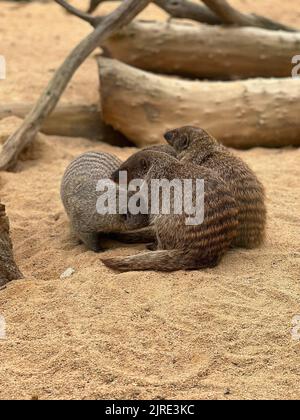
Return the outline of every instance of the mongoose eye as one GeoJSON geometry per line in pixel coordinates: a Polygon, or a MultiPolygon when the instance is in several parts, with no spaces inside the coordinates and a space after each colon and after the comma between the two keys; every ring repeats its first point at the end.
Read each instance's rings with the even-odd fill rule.
{"type": "Polygon", "coordinates": [[[167,142],[171,142],[173,137],[173,133],[170,131],[169,131],[165,133],[164,136],[164,137],[167,142]]]}

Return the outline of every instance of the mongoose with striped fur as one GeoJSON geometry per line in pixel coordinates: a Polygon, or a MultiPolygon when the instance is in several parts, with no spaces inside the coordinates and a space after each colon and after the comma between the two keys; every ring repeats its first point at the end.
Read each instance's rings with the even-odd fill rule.
{"type": "MultiPolygon", "coordinates": [[[[109,233],[111,238],[130,243],[147,243],[155,240],[155,236],[153,230],[147,227],[139,230],[135,229],[134,219],[131,219],[129,224],[124,215],[101,215],[97,213],[96,208],[97,199],[99,195],[96,190],[97,182],[104,179],[110,179],[113,172],[117,170],[123,162],[115,156],[108,153],[98,152],[88,152],[79,156],[69,165],[64,174],[61,186],[61,198],[71,223],[71,226],[74,232],[85,245],[91,250],[98,252],[102,251],[101,240],[101,236],[109,233]]],[[[159,150],[165,153],[175,156],[176,152],[172,147],[167,144],[147,147],[146,150],[159,150]]],[[[136,223],[141,223],[141,217],[140,220],[136,219],[136,223]]]]}
{"type": "MultiPolygon", "coordinates": [[[[150,214],[150,222],[156,234],[158,247],[156,251],[125,257],[102,259],[105,265],[119,271],[136,271],[145,270],[168,271],[196,269],[214,267],[219,263],[222,257],[230,247],[236,236],[238,223],[237,218],[238,211],[232,195],[222,179],[206,168],[202,168],[192,164],[186,165],[180,162],[175,158],[167,154],[154,151],[140,151],[132,156],[114,173],[112,178],[115,182],[119,183],[119,175],[121,171],[127,171],[128,183],[133,179],[144,179],[148,184],[155,179],[178,180],[182,181],[187,179],[196,180],[204,180],[204,223],[195,225],[187,225],[185,213],[179,214],[172,213],[164,214],[160,211],[158,215],[150,214]]],[[[174,195],[170,194],[172,207],[174,206],[174,195]]],[[[193,188],[193,202],[195,205],[195,192],[193,188]]]]}
{"type": "Polygon", "coordinates": [[[96,188],[98,181],[111,178],[113,172],[117,170],[121,164],[121,160],[111,154],[99,152],[89,152],[79,156],[67,168],[64,175],[61,186],[61,198],[71,223],[74,232],[89,249],[98,252],[102,250],[101,241],[101,235],[113,232],[120,232],[127,229],[124,217],[118,214],[112,215],[109,214],[105,215],[98,214],[96,206],[99,195],[96,188]]]}
{"type": "Polygon", "coordinates": [[[265,237],[266,217],[265,194],[263,186],[254,173],[243,160],[233,154],[225,147],[203,129],[187,126],[170,131],[165,134],[165,138],[170,145],[175,149],[178,155],[178,159],[187,166],[191,163],[196,164],[214,171],[222,178],[229,187],[236,201],[239,211],[239,225],[238,234],[234,246],[251,249],[257,247],[263,243],[265,237]]]}

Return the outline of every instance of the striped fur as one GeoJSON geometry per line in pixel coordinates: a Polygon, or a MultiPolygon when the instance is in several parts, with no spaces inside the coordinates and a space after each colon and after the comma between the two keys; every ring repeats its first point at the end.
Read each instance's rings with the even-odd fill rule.
{"type": "MultiPolygon", "coordinates": [[[[140,254],[125,258],[111,258],[103,260],[107,266],[120,271],[129,271],[148,270],[167,271],[196,269],[216,266],[236,238],[238,224],[237,219],[238,212],[235,201],[225,183],[209,169],[199,167],[191,164],[186,165],[163,153],[152,151],[143,151],[131,156],[118,170],[126,170],[128,174],[128,179],[143,178],[149,183],[153,179],[183,180],[188,178],[193,179],[205,179],[205,215],[203,224],[192,226],[186,224],[186,215],[168,214],[150,215],[150,221],[155,231],[158,247],[157,251],[140,254]]],[[[113,175],[117,182],[118,173],[113,175]]]]}
{"type": "Polygon", "coordinates": [[[123,218],[118,215],[99,215],[96,210],[96,206],[98,195],[96,188],[98,181],[102,179],[109,179],[114,171],[117,170],[122,162],[116,157],[107,153],[89,152],[78,157],[69,165],[64,174],[61,186],[61,198],[71,223],[72,228],[77,235],[86,245],[90,249],[96,251],[101,251],[101,234],[112,232],[120,232],[126,229],[123,218]]]}
{"type": "Polygon", "coordinates": [[[245,162],[231,153],[228,149],[219,143],[204,130],[192,127],[183,127],[166,133],[165,137],[169,144],[172,145],[178,154],[178,159],[185,164],[193,163],[210,169],[216,172],[225,182],[229,187],[235,197],[239,211],[239,225],[238,234],[234,245],[238,247],[242,247],[251,249],[257,247],[263,243],[265,237],[266,217],[265,195],[264,188],[254,173],[245,162]]]}

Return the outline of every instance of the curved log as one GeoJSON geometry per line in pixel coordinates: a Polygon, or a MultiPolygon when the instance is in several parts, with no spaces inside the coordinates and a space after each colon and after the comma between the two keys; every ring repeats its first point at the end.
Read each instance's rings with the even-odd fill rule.
{"type": "Polygon", "coordinates": [[[247,148],[257,146],[273,147],[293,145],[300,146],[300,123],[299,114],[300,92],[300,80],[292,79],[259,79],[243,81],[223,82],[210,82],[190,81],[152,74],[129,66],[118,61],[100,57],[101,100],[104,120],[123,133],[138,146],[144,146],[163,142],[163,135],[167,130],[186,125],[200,126],[207,130],[226,145],[241,148],[247,148]]]}
{"type": "Polygon", "coordinates": [[[139,68],[160,73],[181,75],[196,78],[222,79],[260,77],[290,77],[292,70],[291,58],[299,53],[300,33],[287,33],[256,28],[234,28],[214,27],[206,25],[170,24],[159,22],[134,22],[126,28],[106,41],[103,45],[109,56],[139,68]]]}

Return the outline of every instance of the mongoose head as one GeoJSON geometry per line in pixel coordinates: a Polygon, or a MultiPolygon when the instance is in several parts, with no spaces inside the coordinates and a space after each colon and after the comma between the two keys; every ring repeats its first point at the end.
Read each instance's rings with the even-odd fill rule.
{"type": "Polygon", "coordinates": [[[145,177],[153,166],[158,167],[170,161],[174,161],[177,162],[177,159],[165,153],[163,153],[153,150],[143,150],[134,154],[126,161],[120,166],[118,170],[114,172],[111,179],[117,184],[121,184],[122,180],[120,177],[120,172],[127,172],[127,183],[129,183],[135,179],[144,179],[145,177]]]}
{"type": "Polygon", "coordinates": [[[211,148],[212,145],[218,144],[217,140],[213,138],[210,134],[203,129],[191,126],[185,126],[180,128],[172,130],[167,132],[164,136],[167,142],[174,148],[178,155],[182,153],[187,150],[196,149],[202,148],[203,150],[211,148]]]}
{"type": "Polygon", "coordinates": [[[142,151],[134,154],[130,157],[120,166],[118,170],[113,173],[111,178],[116,184],[122,183],[120,176],[120,172],[127,172],[127,183],[131,182],[134,179],[142,179],[147,173],[150,168],[151,164],[149,159],[147,155],[151,152],[142,151]]]}

